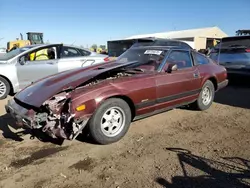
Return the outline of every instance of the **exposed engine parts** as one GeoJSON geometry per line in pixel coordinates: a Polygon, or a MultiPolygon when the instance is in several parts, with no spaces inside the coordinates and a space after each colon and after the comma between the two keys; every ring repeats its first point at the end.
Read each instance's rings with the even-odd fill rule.
{"type": "Polygon", "coordinates": [[[33,118],[34,122],[37,124],[33,125],[33,128],[37,129],[41,128],[43,132],[45,132],[54,138],[61,137],[59,138],[69,139],[71,140],[76,138],[78,134],[80,134],[83,129],[87,123],[87,120],[75,120],[74,118],[75,114],[70,113],[70,98],[67,98],[67,93],[63,92],[53,97],[49,100],[48,100],[41,106],[40,111],[35,114],[33,118]]]}
{"type": "Polygon", "coordinates": [[[121,77],[130,76],[131,76],[131,74],[124,72],[121,72],[117,73],[117,74],[107,78],[105,79],[116,79],[121,77]]]}
{"type": "Polygon", "coordinates": [[[115,72],[112,74],[113,73],[102,75],[101,75],[93,80],[92,80],[86,84],[85,83],[83,87],[86,87],[94,85],[106,80],[111,80],[116,79],[122,77],[129,76],[133,75],[132,74],[125,72],[115,72]]]}

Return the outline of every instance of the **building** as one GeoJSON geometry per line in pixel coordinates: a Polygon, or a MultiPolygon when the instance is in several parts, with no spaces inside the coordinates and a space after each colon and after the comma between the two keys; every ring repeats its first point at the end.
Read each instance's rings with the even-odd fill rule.
{"type": "MultiPolygon", "coordinates": [[[[112,57],[117,57],[119,56],[132,46],[133,44],[138,43],[143,43],[146,45],[153,45],[158,42],[157,46],[158,45],[166,45],[166,43],[174,45],[180,45],[184,42],[183,41],[170,39],[164,39],[154,37],[148,37],[146,38],[128,39],[124,39],[107,41],[108,51],[108,55],[112,57]],[[162,41],[160,43],[159,39],[162,41]],[[174,43],[172,42],[175,41],[174,43]]],[[[191,45],[189,44],[189,47],[188,46],[188,44],[186,47],[190,48],[190,46],[193,47],[192,44],[191,45]]],[[[185,43],[192,43],[188,41],[185,43]]]]}
{"type": "Polygon", "coordinates": [[[165,32],[150,34],[137,35],[126,38],[125,40],[130,39],[137,39],[150,37],[163,38],[179,40],[187,42],[190,46],[197,50],[204,49],[214,46],[214,42],[224,37],[225,37],[229,36],[220,29],[221,28],[215,27],[209,27],[205,28],[191,29],[186,30],[174,31],[165,32]]]}

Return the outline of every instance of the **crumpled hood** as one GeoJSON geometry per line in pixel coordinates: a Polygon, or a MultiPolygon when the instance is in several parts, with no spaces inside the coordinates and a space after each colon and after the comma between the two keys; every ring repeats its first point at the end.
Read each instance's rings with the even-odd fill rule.
{"type": "Polygon", "coordinates": [[[110,63],[103,65],[96,66],[92,68],[83,68],[75,69],[59,73],[42,79],[36,82],[25,88],[21,91],[15,95],[15,98],[22,102],[30,105],[36,107],[40,107],[46,100],[50,98],[54,95],[66,89],[73,89],[80,85],[97,76],[103,73],[124,67],[134,63],[136,62],[130,62],[128,63],[118,64],[114,63],[110,63]]]}

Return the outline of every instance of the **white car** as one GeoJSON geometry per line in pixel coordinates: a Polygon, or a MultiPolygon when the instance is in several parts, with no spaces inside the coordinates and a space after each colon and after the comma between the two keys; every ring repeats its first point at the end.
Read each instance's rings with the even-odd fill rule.
{"type": "Polygon", "coordinates": [[[4,54],[0,56],[0,99],[6,98],[10,92],[15,93],[21,90],[25,87],[42,78],[64,71],[76,68],[84,67],[109,61],[108,55],[99,54],[83,48],[60,44],[43,44],[41,45],[32,45],[19,48],[4,54]],[[43,49],[47,49],[49,53],[45,54],[40,54],[37,56],[44,56],[43,60],[30,59],[30,54],[33,54],[37,52],[41,52],[43,49]]]}
{"type": "Polygon", "coordinates": [[[4,48],[0,48],[0,54],[5,54],[6,53],[6,49],[4,48]]]}

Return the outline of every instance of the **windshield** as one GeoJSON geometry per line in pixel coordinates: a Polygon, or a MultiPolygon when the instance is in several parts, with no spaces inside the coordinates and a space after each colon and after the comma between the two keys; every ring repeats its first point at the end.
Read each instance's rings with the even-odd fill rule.
{"type": "Polygon", "coordinates": [[[130,49],[126,51],[121,55],[117,58],[117,63],[125,63],[135,61],[139,62],[134,66],[133,67],[147,66],[151,66],[152,70],[157,70],[160,65],[162,62],[166,54],[167,50],[149,49],[144,48],[142,49],[130,49]]]}
{"type": "Polygon", "coordinates": [[[22,48],[18,48],[7,53],[5,53],[5,54],[0,56],[0,60],[4,60],[5,61],[10,59],[27,50],[31,48],[32,47],[24,47],[22,48]]]}

